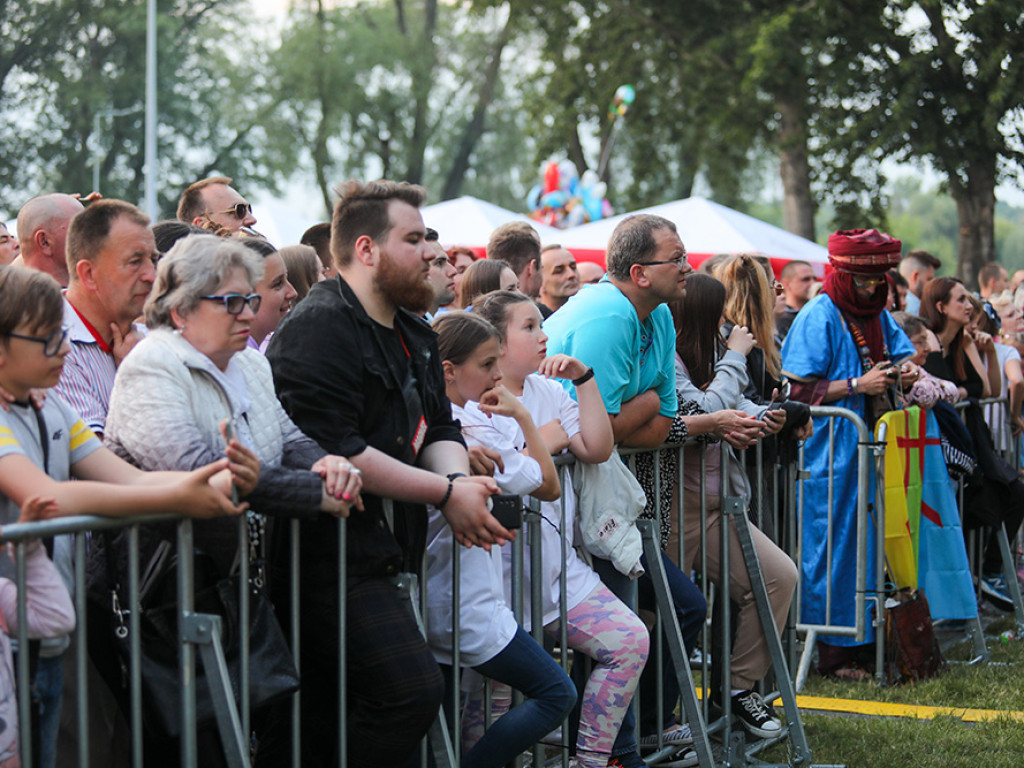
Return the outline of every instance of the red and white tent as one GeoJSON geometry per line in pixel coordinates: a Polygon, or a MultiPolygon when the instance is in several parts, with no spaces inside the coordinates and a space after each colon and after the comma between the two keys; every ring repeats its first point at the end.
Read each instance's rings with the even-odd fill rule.
{"type": "Polygon", "coordinates": [[[661,216],[675,223],[694,267],[715,254],[728,253],[732,254],[747,253],[769,257],[776,273],[791,259],[810,262],[819,278],[824,276],[827,263],[827,248],[753,217],[700,197],[691,197],[613,217],[570,229],[558,231],[552,242],[559,242],[574,253],[577,259],[605,264],[605,250],[612,231],[627,215],[646,213],[661,216]]]}
{"type": "Polygon", "coordinates": [[[502,224],[512,221],[525,221],[537,230],[544,244],[558,242],[562,231],[532,220],[523,215],[471,196],[464,196],[421,208],[421,212],[425,225],[436,230],[440,236],[440,242],[446,247],[458,245],[470,247],[482,257],[491,232],[502,224]]]}

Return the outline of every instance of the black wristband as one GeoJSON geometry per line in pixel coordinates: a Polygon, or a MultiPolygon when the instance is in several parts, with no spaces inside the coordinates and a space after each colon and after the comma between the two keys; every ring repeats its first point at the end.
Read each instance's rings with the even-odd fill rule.
{"type": "Polygon", "coordinates": [[[585,383],[594,377],[594,371],[593,367],[588,367],[587,371],[583,375],[577,379],[573,379],[572,382],[575,387],[578,387],[585,383]]]}
{"type": "Polygon", "coordinates": [[[461,477],[466,477],[465,473],[458,472],[447,474],[446,478],[448,481],[448,486],[445,494],[441,501],[436,506],[436,508],[443,511],[445,504],[449,501],[453,491],[454,483],[455,479],[461,477]]]}

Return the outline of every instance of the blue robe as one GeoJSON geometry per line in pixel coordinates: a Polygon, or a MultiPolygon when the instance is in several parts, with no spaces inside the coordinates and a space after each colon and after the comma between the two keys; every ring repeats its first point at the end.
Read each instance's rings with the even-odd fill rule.
{"type": "MultiPolygon", "coordinates": [[[[803,510],[803,543],[801,567],[801,622],[813,624],[855,625],[858,445],[857,430],[848,419],[835,420],[832,563],[831,574],[827,573],[827,551],[829,447],[828,418],[819,417],[814,419],[814,435],[805,444],[805,467],[811,475],[804,483],[803,510]],[[831,617],[826,616],[826,579],[830,579],[832,587],[831,617]]],[[[855,342],[832,299],[822,292],[798,313],[782,347],[782,368],[787,377],[801,381],[812,379],[842,380],[863,376],[863,368],[855,342]]],[[[913,345],[888,312],[884,310],[880,317],[884,337],[892,362],[903,360],[915,352],[913,345]]],[[[869,594],[875,591],[875,525],[869,518],[867,590],[869,594]]],[[[827,404],[848,409],[865,418],[865,396],[856,394],[827,404]]],[[[852,636],[822,636],[821,640],[834,645],[849,646],[859,644],[852,636]]],[[[869,463],[869,502],[874,506],[875,483],[874,458],[869,463]]],[[[874,642],[874,630],[871,624],[871,603],[867,603],[865,642],[874,642]]]]}

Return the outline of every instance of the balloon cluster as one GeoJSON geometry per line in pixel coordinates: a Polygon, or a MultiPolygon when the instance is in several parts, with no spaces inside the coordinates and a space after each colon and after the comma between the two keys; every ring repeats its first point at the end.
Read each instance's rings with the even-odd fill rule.
{"type": "Polygon", "coordinates": [[[573,162],[566,159],[559,162],[554,160],[546,162],[541,168],[542,184],[535,185],[528,193],[527,202],[531,218],[547,225],[562,228],[572,227],[611,216],[614,212],[606,197],[607,187],[593,170],[587,170],[580,178],[573,162]]]}

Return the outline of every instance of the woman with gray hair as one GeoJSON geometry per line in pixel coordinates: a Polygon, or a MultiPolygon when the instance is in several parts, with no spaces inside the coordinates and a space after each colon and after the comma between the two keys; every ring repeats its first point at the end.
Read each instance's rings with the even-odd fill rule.
{"type": "MultiPolygon", "coordinates": [[[[249,552],[238,552],[237,524],[206,521],[194,525],[194,543],[216,580],[227,578],[241,555],[249,557],[251,586],[263,587],[269,537],[274,538],[265,515],[310,519],[324,513],[347,517],[352,506],[362,508],[359,472],[345,458],[329,455],[295,426],[275,396],[270,366],[260,353],[247,347],[251,325],[262,298],[252,290],[263,274],[263,259],[242,243],[209,235],[191,235],[177,242],[159,263],[155,285],[143,311],[150,333],[120,365],[113,389],[104,441],[119,456],[144,469],[192,469],[221,456],[225,437],[233,433],[261,465],[257,481],[237,490],[248,503],[249,552]]],[[[174,537],[173,527],[147,525],[140,554],[146,564],[162,541],[174,537]]],[[[163,743],[148,750],[162,764],[175,746],[163,743]]]]}

